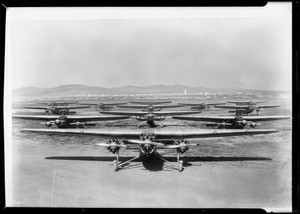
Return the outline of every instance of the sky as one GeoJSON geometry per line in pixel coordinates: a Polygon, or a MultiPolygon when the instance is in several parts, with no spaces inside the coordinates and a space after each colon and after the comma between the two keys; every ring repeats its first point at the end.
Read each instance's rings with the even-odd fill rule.
{"type": "Polygon", "coordinates": [[[258,8],[124,8],[9,8],[7,15],[6,47],[6,64],[5,71],[13,89],[31,86],[43,88],[55,87],[68,84],[79,84],[112,88],[129,85],[142,86],[147,86],[159,84],[172,85],[178,84],[195,87],[226,88],[233,87],[268,90],[291,90],[292,57],[291,28],[291,3],[269,3],[266,7],[258,8]]]}

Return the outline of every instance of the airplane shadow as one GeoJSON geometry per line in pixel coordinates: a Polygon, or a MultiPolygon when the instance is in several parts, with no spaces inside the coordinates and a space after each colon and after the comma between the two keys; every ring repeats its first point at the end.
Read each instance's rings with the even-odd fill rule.
{"type": "MultiPolygon", "coordinates": [[[[207,156],[203,156],[199,157],[182,157],[181,159],[183,162],[183,167],[189,167],[195,165],[190,162],[213,162],[234,161],[269,161],[273,159],[265,157],[241,157],[237,156],[233,157],[227,157],[219,156],[221,157],[207,156]]],[[[131,162],[141,162],[144,168],[144,169],[155,172],[156,171],[160,171],[164,170],[165,171],[176,170],[175,166],[171,166],[155,156],[151,157],[145,158],[139,158],[131,162]]],[[[89,161],[95,161],[112,162],[116,158],[113,156],[100,156],[102,157],[96,156],[49,156],[44,159],[55,160],[66,160],[89,161]]],[[[124,166],[122,170],[127,169],[141,168],[141,164],[129,164],[124,166]]],[[[120,157],[120,161],[123,162],[135,158],[132,156],[128,156],[124,157],[120,157]]],[[[177,162],[176,157],[163,157],[170,162],[177,162]]]]}

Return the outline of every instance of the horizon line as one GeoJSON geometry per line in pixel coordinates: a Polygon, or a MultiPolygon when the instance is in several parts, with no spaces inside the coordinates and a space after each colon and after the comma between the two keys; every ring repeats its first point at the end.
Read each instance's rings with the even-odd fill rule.
{"type": "Polygon", "coordinates": [[[264,91],[278,91],[291,92],[291,90],[275,89],[258,89],[244,88],[236,87],[218,88],[214,88],[202,86],[189,86],[178,84],[171,85],[157,84],[143,86],[129,85],[119,86],[111,87],[97,86],[81,84],[62,84],[64,85],[60,85],[51,87],[45,87],[29,86],[25,86],[17,88],[12,88],[12,90],[16,90],[24,88],[28,88],[32,87],[33,88],[46,89],[50,89],[57,88],[63,86],[69,86],[74,85],[81,86],[96,87],[110,89],[126,87],[135,87],[144,88],[148,87],[157,86],[157,85],[169,87],[174,86],[180,86],[192,88],[204,88],[216,90],[233,89],[249,90],[264,91]]]}

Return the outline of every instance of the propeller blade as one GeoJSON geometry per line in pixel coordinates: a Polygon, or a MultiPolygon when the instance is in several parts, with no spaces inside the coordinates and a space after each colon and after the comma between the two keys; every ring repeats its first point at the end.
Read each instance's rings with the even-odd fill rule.
{"type": "Polygon", "coordinates": [[[129,147],[127,145],[119,144],[111,145],[113,144],[103,143],[98,143],[95,145],[106,147],[112,146],[125,148],[129,147]]]}

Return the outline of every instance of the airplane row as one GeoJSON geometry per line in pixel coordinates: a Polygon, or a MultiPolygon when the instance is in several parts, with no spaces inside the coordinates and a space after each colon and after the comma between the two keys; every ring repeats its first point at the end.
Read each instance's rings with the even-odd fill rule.
{"type": "MultiPolygon", "coordinates": [[[[256,109],[257,113],[259,108],[270,108],[279,107],[278,105],[266,106],[255,106],[254,104],[264,101],[235,101],[235,106],[220,105],[225,103],[202,103],[198,104],[190,103],[179,103],[175,105],[160,105],[163,103],[170,103],[170,100],[165,100],[163,101],[131,101],[131,103],[136,103],[136,105],[124,105],[124,103],[101,103],[101,106],[109,106],[109,108],[115,105],[119,107],[128,108],[140,109],[140,111],[109,111],[103,110],[98,113],[109,115],[111,116],[96,116],[70,115],[69,109],[84,108],[88,108],[92,105],[100,105],[93,103],[84,103],[85,106],[70,106],[67,104],[73,104],[76,102],[64,102],[42,103],[37,104],[48,104],[51,106],[26,106],[23,108],[40,109],[46,109],[47,114],[49,110],[58,115],[13,115],[13,118],[44,121],[44,124],[49,127],[55,125],[59,128],[83,128],[97,125],[99,121],[117,120],[126,119],[133,117],[139,121],[144,121],[147,123],[138,125],[138,127],[146,126],[153,128],[160,126],[165,126],[162,124],[156,124],[155,121],[164,121],[166,116],[172,116],[173,119],[204,122],[208,126],[213,126],[219,128],[243,128],[247,126],[252,127],[252,128],[264,121],[279,120],[291,118],[288,116],[247,116],[249,109],[256,109]],[[205,108],[209,106],[224,108],[236,108],[236,115],[214,116],[181,116],[179,115],[198,114],[205,108]],[[189,111],[161,111],[165,108],[171,108],[182,107],[184,106],[191,106],[197,110],[189,111]],[[240,113],[242,109],[247,112],[240,113]],[[239,105],[244,103],[244,106],[239,105]]],[[[234,101],[229,101],[228,103],[232,103],[234,101]]]]}
{"type": "MultiPolygon", "coordinates": [[[[289,116],[239,116],[241,115],[223,116],[179,116],[177,115],[198,114],[202,112],[200,110],[192,111],[155,111],[154,109],[161,109],[167,107],[160,104],[172,102],[168,100],[166,101],[134,101],[137,107],[127,107],[130,108],[141,108],[141,104],[147,110],[135,111],[100,111],[101,114],[110,114],[110,116],[99,115],[95,116],[79,115],[13,115],[12,118],[45,121],[47,121],[42,123],[50,127],[54,124],[60,129],[34,129],[30,128],[22,129],[20,132],[57,135],[72,135],[87,136],[104,137],[111,138],[106,142],[101,142],[96,144],[102,147],[106,147],[107,151],[115,155],[116,159],[113,162],[114,170],[117,171],[131,165],[131,161],[142,158],[147,158],[156,157],[162,160],[167,164],[181,172],[183,169],[183,162],[180,158],[182,154],[186,153],[189,149],[201,145],[198,143],[193,143],[189,141],[195,139],[237,136],[250,135],[269,134],[278,132],[278,130],[272,129],[242,129],[238,130],[235,128],[243,128],[247,125],[254,127],[256,122],[261,121],[278,120],[290,118],[289,116]],[[174,119],[201,121],[212,123],[219,127],[228,128],[232,128],[219,130],[215,129],[204,129],[187,127],[183,128],[171,129],[166,128],[160,129],[146,129],[114,128],[85,128],[90,126],[94,126],[100,121],[127,119],[133,115],[138,121],[145,121],[149,127],[155,127],[159,126],[154,122],[164,120],[166,116],[170,116],[174,119]],[[120,161],[119,154],[121,148],[138,150],[139,154],[135,157],[126,161],[120,161]],[[164,150],[167,149],[172,149],[176,151],[177,163],[175,164],[167,160],[159,154],[158,150],[164,150]]],[[[65,107],[67,103],[62,103],[62,105],[50,106],[60,108],[65,107]]],[[[172,107],[184,106],[189,104],[179,104],[172,107]]],[[[252,102],[251,106],[254,106],[252,102]]]]}

